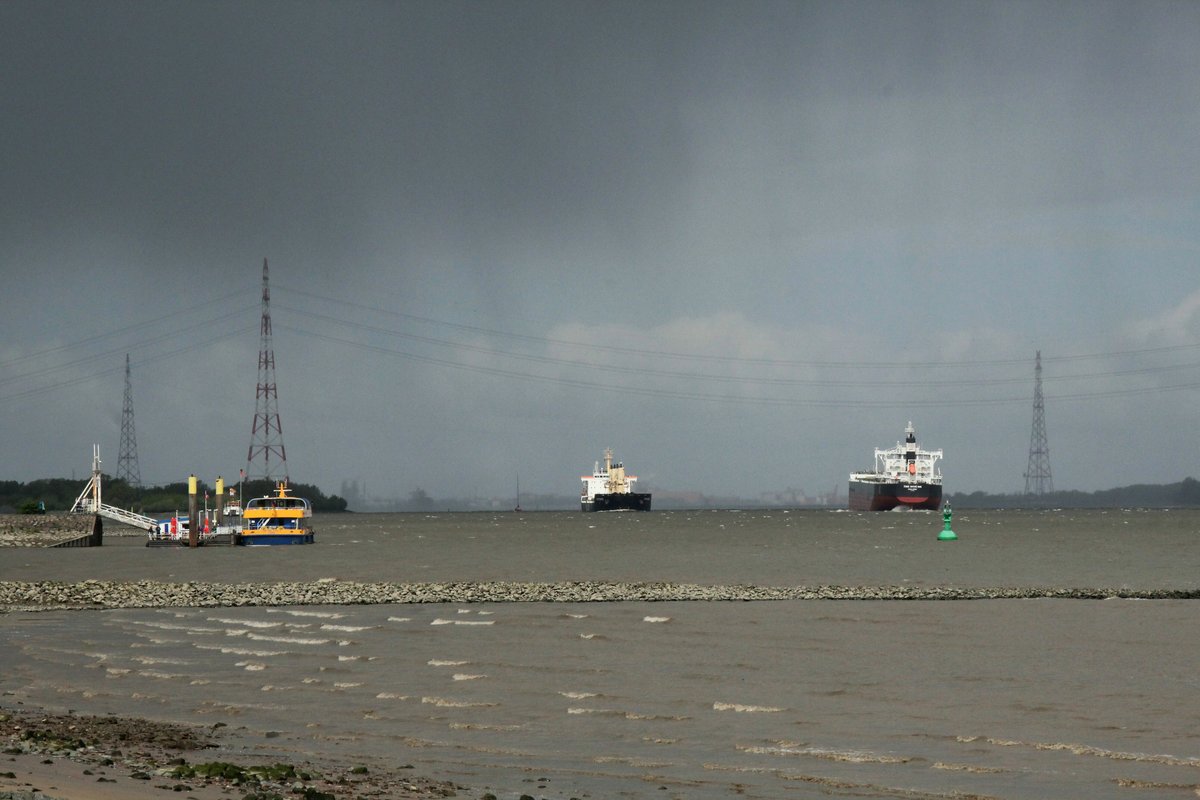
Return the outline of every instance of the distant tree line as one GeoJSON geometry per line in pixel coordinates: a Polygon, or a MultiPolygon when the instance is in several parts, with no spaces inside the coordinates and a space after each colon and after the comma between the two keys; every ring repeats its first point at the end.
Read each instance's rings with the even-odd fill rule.
{"type": "Polygon", "coordinates": [[[1079,491],[1058,491],[1040,495],[1026,494],[990,494],[979,491],[968,493],[949,493],[947,498],[953,507],[976,508],[1155,508],[1200,506],[1200,481],[1190,477],[1179,482],[1170,484],[1139,484],[1087,493],[1079,491]]]}
{"type": "MultiPolygon", "coordinates": [[[[0,512],[34,513],[39,510],[63,512],[68,511],[85,486],[87,481],[55,478],[37,480],[26,483],[15,481],[0,481],[0,512]]],[[[102,485],[102,501],[106,504],[146,514],[186,512],[189,501],[187,480],[161,486],[133,487],[123,480],[104,475],[102,485]]],[[[340,512],[346,510],[347,502],[337,495],[326,496],[317,486],[291,481],[288,489],[294,495],[309,500],[316,512],[340,512]]],[[[271,480],[249,480],[241,483],[242,500],[274,494],[276,483],[271,480]]],[[[225,500],[216,497],[214,488],[200,480],[198,487],[200,506],[204,506],[204,494],[208,494],[209,509],[225,500]]],[[[237,488],[237,483],[226,485],[226,493],[230,487],[237,488]]]]}
{"type": "MultiPolygon", "coordinates": [[[[947,493],[946,498],[954,508],[1103,508],[1136,507],[1142,508],[1200,507],[1200,480],[1189,477],[1175,484],[1139,484],[1093,492],[1061,491],[1041,495],[1021,494],[991,494],[980,491],[947,493]]],[[[28,482],[0,481],[0,513],[34,513],[38,511],[63,512],[68,510],[86,483],[77,479],[52,478],[28,482]]],[[[188,508],[187,481],[140,488],[129,486],[125,481],[105,475],[103,481],[103,501],[107,504],[147,514],[182,512],[188,508]]],[[[387,510],[426,511],[476,508],[470,501],[435,499],[422,488],[412,491],[407,501],[396,503],[387,510]]],[[[314,485],[291,481],[289,488],[292,493],[309,500],[316,512],[341,512],[347,510],[347,500],[337,495],[326,495],[314,485]]],[[[577,498],[530,495],[523,498],[527,510],[577,507],[577,498]]],[[[274,494],[276,482],[269,480],[251,480],[242,483],[242,499],[274,494]]],[[[218,503],[213,486],[199,480],[200,503],[203,507],[205,491],[209,496],[209,508],[218,503]]]]}

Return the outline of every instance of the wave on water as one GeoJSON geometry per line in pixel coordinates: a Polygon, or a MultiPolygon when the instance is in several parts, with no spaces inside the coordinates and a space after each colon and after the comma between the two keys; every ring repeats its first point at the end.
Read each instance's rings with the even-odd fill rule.
{"type": "Polygon", "coordinates": [[[59,655],[82,656],[102,663],[114,658],[119,658],[119,654],[48,646],[27,645],[24,649],[26,653],[33,657],[58,663],[60,660],[59,655]]]}
{"type": "Polygon", "coordinates": [[[738,751],[755,754],[797,756],[849,763],[906,764],[912,759],[907,757],[877,754],[865,751],[845,751],[830,749],[809,747],[736,745],[738,751]]]}
{"type": "Polygon", "coordinates": [[[635,712],[625,712],[625,718],[632,720],[655,721],[684,721],[691,720],[693,717],[683,715],[650,714],[635,712]]]}
{"type": "Polygon", "coordinates": [[[610,708],[576,707],[568,707],[567,714],[572,715],[584,715],[620,718],[633,721],[685,721],[692,718],[687,716],[650,714],[610,708]]]}
{"type": "Polygon", "coordinates": [[[292,651],[256,650],[244,648],[212,645],[195,644],[196,649],[217,651],[223,654],[247,656],[264,658],[287,655],[292,651]]]}
{"type": "Polygon", "coordinates": [[[470,663],[469,661],[463,660],[446,660],[432,659],[426,662],[430,666],[462,666],[470,663]]]}
{"type": "Polygon", "coordinates": [[[468,620],[446,619],[438,618],[429,623],[432,625],[448,625],[471,626],[488,626],[494,624],[495,620],[468,620]]]}
{"type": "Polygon", "coordinates": [[[1153,754],[1115,751],[1086,745],[1071,743],[1039,742],[999,739],[988,737],[958,737],[958,741],[965,743],[976,741],[983,741],[989,744],[1005,747],[1022,747],[1045,751],[1064,751],[1075,755],[1097,757],[1111,760],[1161,764],[1171,766],[1200,767],[1200,758],[1192,757],[1181,757],[1165,754],[1153,754]]]}
{"type": "Polygon", "coordinates": [[[597,693],[589,692],[559,691],[558,694],[569,699],[583,699],[600,696],[597,693]]]}
{"type": "Polygon", "coordinates": [[[399,617],[389,616],[387,619],[388,622],[407,622],[411,621],[411,617],[399,617]]]}
{"type": "Polygon", "coordinates": [[[153,665],[165,664],[174,665],[191,665],[193,662],[187,659],[160,657],[145,655],[133,655],[129,659],[148,666],[153,665]]]}
{"type": "Polygon", "coordinates": [[[197,714],[226,714],[232,716],[236,716],[248,711],[262,711],[275,712],[287,710],[288,706],[276,704],[256,703],[238,703],[214,701],[204,701],[192,711],[197,714]]]}
{"type": "Polygon", "coordinates": [[[603,764],[625,764],[636,767],[643,768],[660,769],[674,766],[673,762],[668,762],[654,761],[635,757],[619,756],[596,756],[592,759],[594,763],[603,764]]]}
{"type": "Polygon", "coordinates": [[[292,609],[267,609],[267,613],[280,613],[298,617],[311,617],[333,619],[340,619],[346,616],[344,613],[315,611],[292,609]]]}
{"type": "Polygon", "coordinates": [[[203,634],[210,633],[214,634],[223,633],[224,629],[166,622],[134,620],[129,624],[161,630],[165,630],[182,631],[191,634],[203,634]]]}
{"type": "Polygon", "coordinates": [[[514,724],[491,724],[452,722],[447,727],[456,730],[474,730],[504,732],[509,732],[523,730],[526,726],[514,724]]]}
{"type": "Polygon", "coordinates": [[[485,708],[496,707],[500,704],[489,702],[480,702],[457,700],[433,696],[422,697],[421,703],[446,708],[485,708]]]}
{"type": "Polygon", "coordinates": [[[249,662],[244,661],[240,662],[236,662],[235,666],[243,667],[247,671],[261,671],[267,669],[267,665],[259,662],[249,662]]]}
{"type": "Polygon", "coordinates": [[[643,619],[644,622],[651,623],[665,623],[671,621],[671,617],[657,616],[645,616],[643,619]]]}
{"type": "Polygon", "coordinates": [[[731,711],[741,713],[775,713],[782,712],[784,708],[775,707],[719,702],[714,702],[712,708],[717,711],[731,711]]]}
{"type": "Polygon", "coordinates": [[[155,670],[138,670],[137,675],[141,677],[164,680],[172,680],[183,679],[189,676],[183,674],[171,673],[155,670]]]}
{"type": "Polygon", "coordinates": [[[343,632],[359,632],[372,629],[377,626],[355,626],[326,624],[320,624],[320,630],[336,631],[343,632]]]}
{"type": "Polygon", "coordinates": [[[707,762],[701,765],[705,770],[723,772],[774,775],[785,781],[793,781],[836,789],[858,790],[855,794],[869,793],[864,796],[929,798],[933,800],[943,798],[972,798],[976,800],[991,800],[986,797],[956,793],[949,795],[941,793],[936,794],[916,793],[907,789],[901,789],[870,783],[847,781],[835,778],[798,773],[787,773],[771,767],[761,767],[741,765],[730,765],[707,762]]]}
{"type": "Polygon", "coordinates": [[[1009,770],[1003,768],[961,764],[950,764],[938,761],[930,765],[932,769],[937,769],[951,771],[959,771],[971,773],[986,774],[995,774],[1009,772],[1009,770]]]}
{"type": "Polygon", "coordinates": [[[207,621],[250,628],[273,628],[283,626],[284,622],[277,622],[257,620],[248,620],[227,618],[207,617],[207,621]]]}
{"type": "Polygon", "coordinates": [[[329,644],[331,639],[314,639],[294,637],[276,636],[269,636],[250,633],[247,638],[259,641],[266,641],[292,644],[315,645],[329,644]]]}
{"type": "Polygon", "coordinates": [[[403,695],[391,692],[380,692],[374,696],[378,699],[384,699],[407,700],[411,699],[412,695],[403,695]]]}
{"type": "Polygon", "coordinates": [[[466,681],[483,679],[489,676],[482,674],[476,674],[456,673],[451,677],[455,681],[466,681]]]}

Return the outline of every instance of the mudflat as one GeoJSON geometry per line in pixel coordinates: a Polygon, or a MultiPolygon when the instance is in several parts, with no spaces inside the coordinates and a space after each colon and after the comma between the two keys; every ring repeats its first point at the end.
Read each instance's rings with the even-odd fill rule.
{"type": "Polygon", "coordinates": [[[133,717],[50,714],[38,709],[0,707],[0,800],[24,800],[35,796],[41,800],[162,800],[165,791],[196,800],[211,800],[248,797],[266,798],[299,796],[309,800],[333,800],[337,798],[368,796],[382,800],[415,800],[421,798],[456,796],[464,787],[423,779],[402,768],[387,772],[355,765],[262,763],[253,759],[239,759],[219,749],[225,737],[224,724],[206,728],[157,722],[133,717]]]}

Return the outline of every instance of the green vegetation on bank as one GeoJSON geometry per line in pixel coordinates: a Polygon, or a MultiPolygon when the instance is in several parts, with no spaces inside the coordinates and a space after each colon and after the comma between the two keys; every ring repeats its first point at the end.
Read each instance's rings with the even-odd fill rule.
{"type": "MultiPolygon", "coordinates": [[[[87,481],[54,478],[37,480],[26,483],[15,481],[0,481],[0,512],[34,512],[42,502],[45,511],[60,512],[69,510],[87,481]]],[[[161,513],[186,512],[189,500],[187,482],[183,481],[162,486],[131,487],[125,481],[103,475],[103,500],[105,504],[149,514],[161,513]]],[[[346,510],[346,500],[335,495],[326,495],[316,486],[292,481],[288,487],[292,494],[309,500],[316,512],[338,512],[346,510]]],[[[240,485],[243,500],[275,493],[275,482],[267,480],[249,480],[240,485]]],[[[202,481],[199,483],[200,505],[204,506],[204,493],[208,494],[208,507],[213,508],[218,501],[212,487],[202,481]]]]}
{"type": "MultiPolygon", "coordinates": [[[[1179,482],[1168,484],[1138,484],[1093,492],[1061,491],[1040,495],[986,493],[982,492],[946,492],[946,498],[955,508],[1114,508],[1127,507],[1150,508],[1200,507],[1200,480],[1189,477],[1179,482]]],[[[62,512],[68,510],[85,485],[84,481],[58,478],[34,480],[30,482],[0,481],[0,513],[62,512]]],[[[188,504],[187,481],[137,489],[106,475],[104,479],[104,503],[149,514],[186,511],[188,504]]],[[[407,501],[368,510],[407,511],[461,510],[497,510],[468,499],[434,499],[421,489],[416,489],[407,501]]],[[[307,498],[318,513],[347,511],[347,500],[337,495],[326,495],[316,486],[292,481],[288,486],[295,496],[307,498]]],[[[720,501],[684,503],[665,500],[655,503],[659,509],[758,507],[778,507],[778,504],[764,503],[735,498],[724,498],[720,501]]],[[[577,497],[523,494],[522,500],[526,510],[576,509],[577,497]]],[[[243,499],[273,494],[276,487],[271,480],[245,481],[241,487],[243,499]]],[[[200,481],[201,506],[204,493],[208,492],[210,509],[216,504],[213,488],[200,481]]]]}
{"type": "Polygon", "coordinates": [[[1138,484],[1093,492],[1069,491],[1057,491],[1041,495],[1023,494],[990,494],[979,491],[968,493],[948,493],[946,497],[954,508],[1163,508],[1200,506],[1200,481],[1189,477],[1179,482],[1170,484],[1138,484]]]}

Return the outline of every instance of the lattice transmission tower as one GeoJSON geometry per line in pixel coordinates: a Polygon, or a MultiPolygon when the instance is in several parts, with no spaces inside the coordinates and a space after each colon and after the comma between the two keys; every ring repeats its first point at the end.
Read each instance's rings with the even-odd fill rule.
{"type": "Polygon", "coordinates": [[[116,474],[116,479],[124,479],[130,487],[141,487],[141,482],[137,451],[133,406],[130,357],[126,354],[125,381],[120,443],[116,474]]]}
{"type": "Polygon", "coordinates": [[[267,259],[264,258],[262,274],[262,313],[260,329],[260,348],[258,362],[258,378],[256,392],[256,409],[252,429],[252,436],[247,458],[246,479],[275,479],[281,476],[287,481],[287,465],[279,414],[270,311],[270,298],[267,259]]]}
{"type": "Polygon", "coordinates": [[[1035,369],[1035,386],[1033,406],[1033,419],[1027,469],[1025,473],[1025,494],[1043,495],[1054,491],[1049,458],[1049,450],[1045,422],[1045,413],[1042,389],[1042,367],[1039,349],[1036,354],[1035,369]]]}

